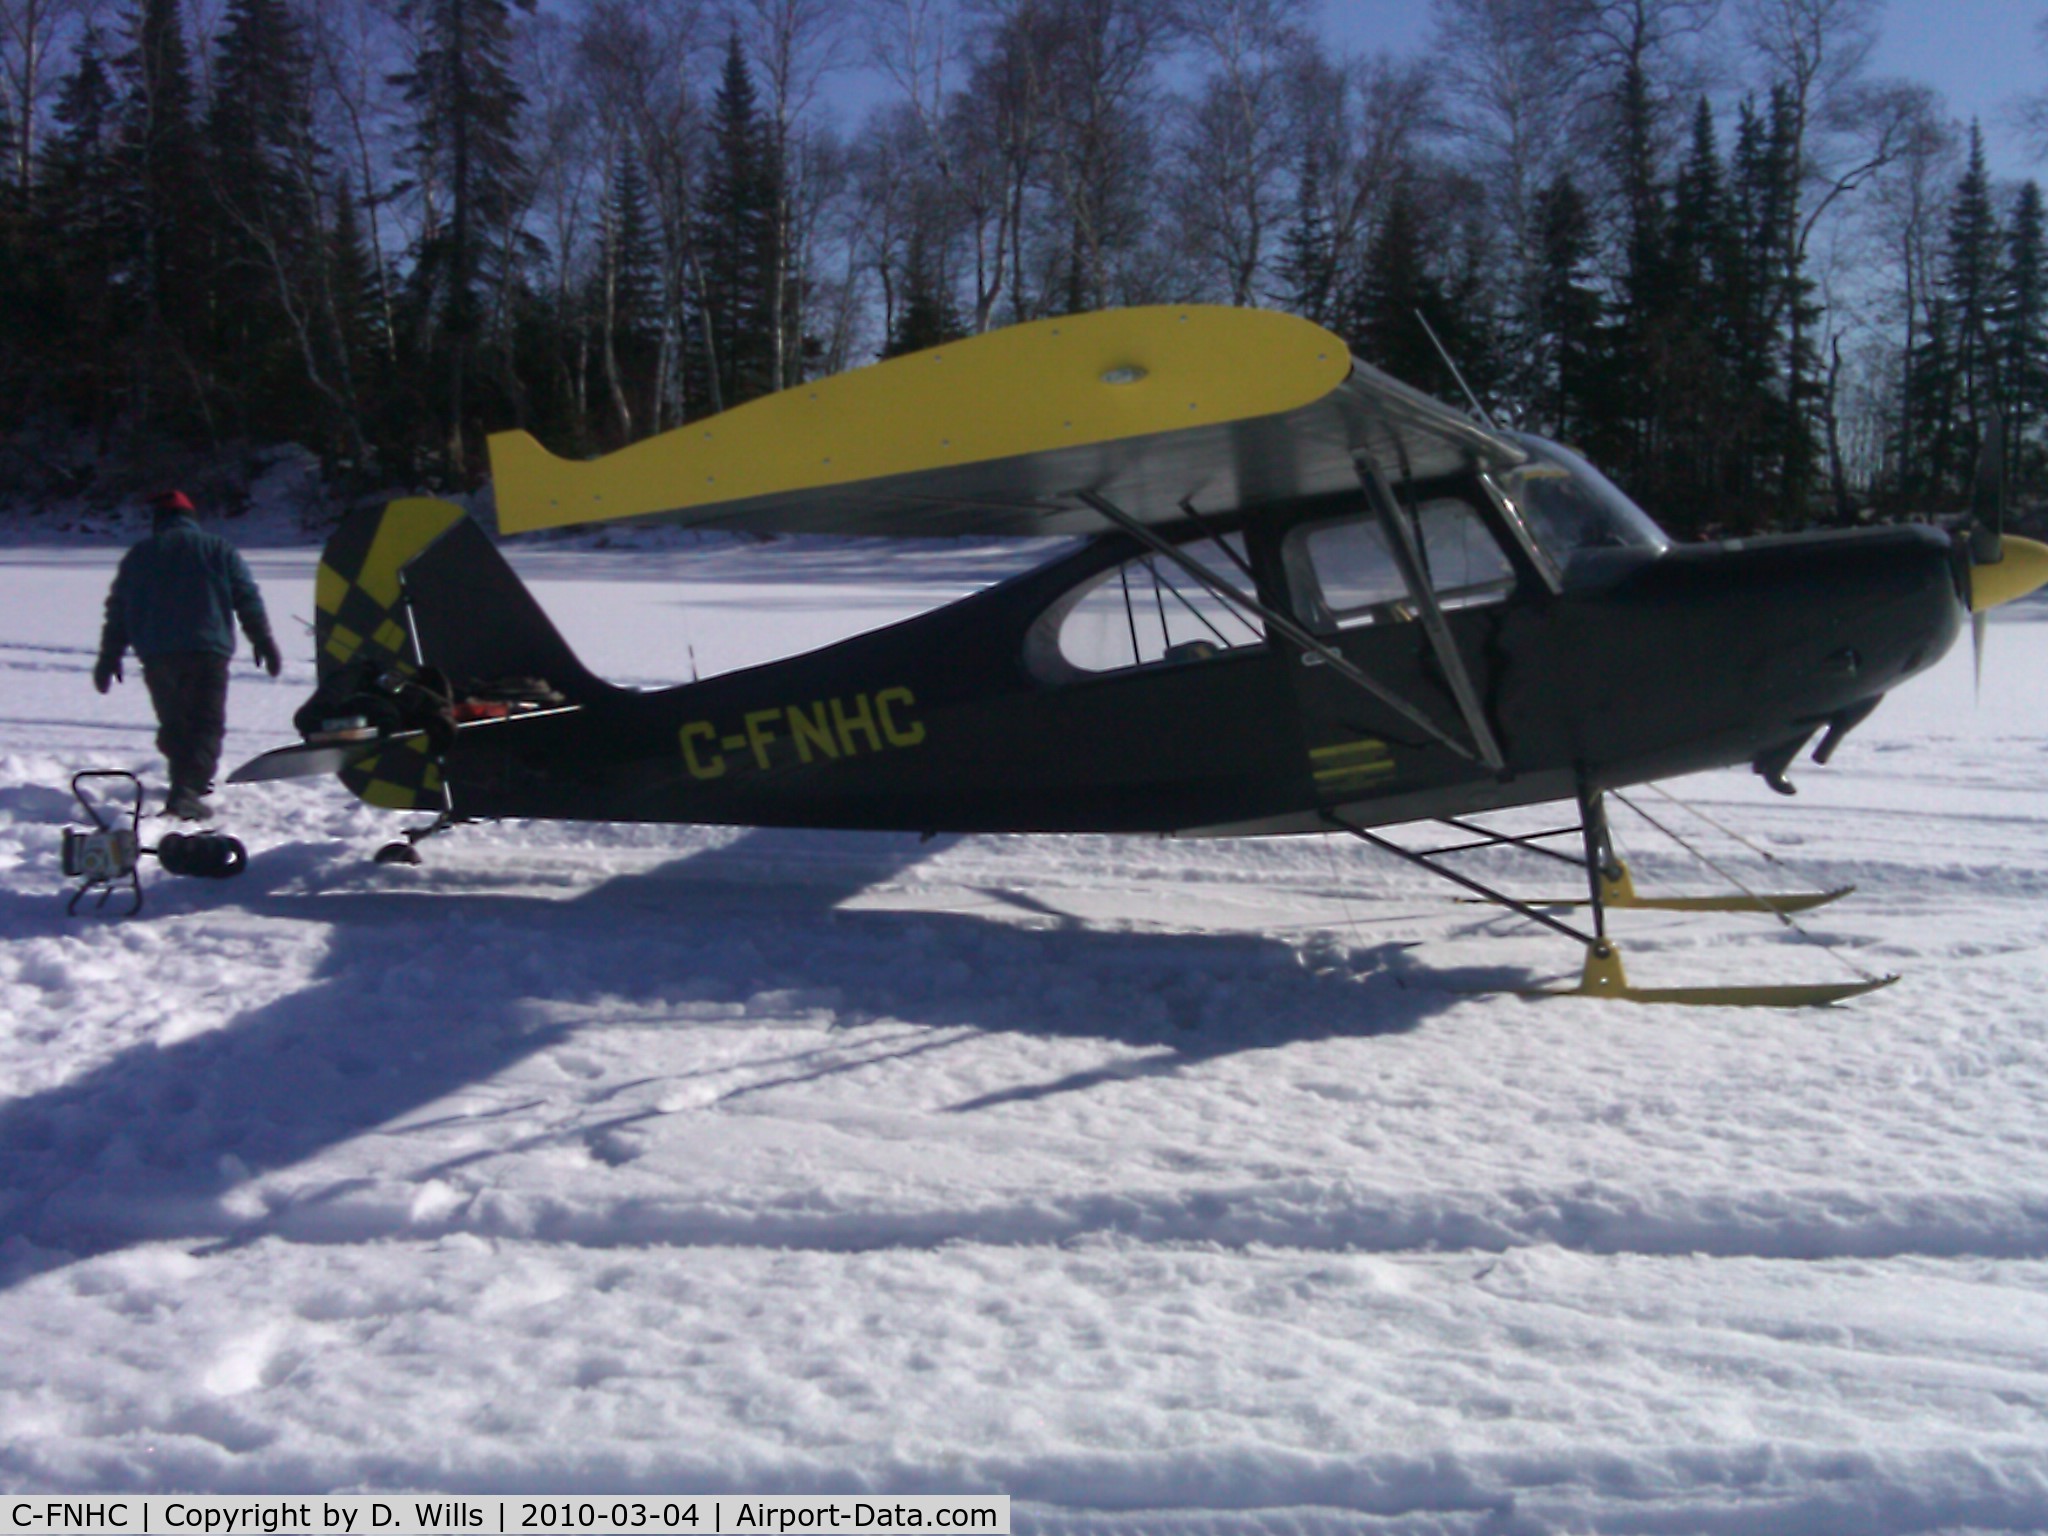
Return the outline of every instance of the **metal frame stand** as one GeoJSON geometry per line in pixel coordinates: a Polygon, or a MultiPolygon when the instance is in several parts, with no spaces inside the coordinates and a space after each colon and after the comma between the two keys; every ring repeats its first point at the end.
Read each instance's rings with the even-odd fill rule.
{"type": "Polygon", "coordinates": [[[140,828],[144,791],[138,776],[122,770],[88,770],[72,775],[71,790],[93,825],[92,831],[81,833],[66,828],[63,849],[64,874],[84,881],[67,903],[67,916],[75,916],[85,895],[98,890],[96,910],[103,909],[122,881],[127,883],[133,904],[119,916],[132,917],[142,909],[143,895],[138,873],[141,853],[140,828]],[[125,829],[106,818],[101,807],[83,793],[82,782],[95,779],[121,779],[133,787],[134,799],[125,829]]]}

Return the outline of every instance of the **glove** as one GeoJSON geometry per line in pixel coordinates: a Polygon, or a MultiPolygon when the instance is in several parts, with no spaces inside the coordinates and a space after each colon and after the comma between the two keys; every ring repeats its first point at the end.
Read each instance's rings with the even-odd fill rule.
{"type": "Polygon", "coordinates": [[[282,665],[281,654],[272,635],[266,632],[251,636],[251,645],[255,661],[273,677],[279,676],[282,665]]]}
{"type": "Polygon", "coordinates": [[[92,679],[96,690],[103,695],[108,692],[112,683],[125,680],[120,656],[102,653],[93,668],[92,679]]]}

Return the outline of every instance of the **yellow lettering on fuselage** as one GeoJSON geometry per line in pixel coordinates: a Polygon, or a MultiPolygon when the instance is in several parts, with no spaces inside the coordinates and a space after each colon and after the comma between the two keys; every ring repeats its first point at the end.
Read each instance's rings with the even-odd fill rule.
{"type": "Polygon", "coordinates": [[[828,758],[837,760],[842,754],[838,740],[829,727],[825,705],[820,702],[807,706],[788,706],[787,715],[800,760],[805,763],[813,762],[813,748],[828,758]]]}
{"type": "Polygon", "coordinates": [[[775,738],[774,732],[768,728],[770,723],[781,718],[783,711],[779,709],[749,711],[744,720],[747,739],[757,765],[764,772],[770,765],[767,747],[775,738]]]}
{"type": "Polygon", "coordinates": [[[854,709],[850,713],[842,700],[836,698],[829,701],[833,721],[843,750],[849,756],[855,755],[855,733],[865,733],[871,752],[882,750],[883,743],[876,730],[872,714],[872,705],[868,694],[854,695],[854,709]]]}
{"type": "Polygon", "coordinates": [[[724,775],[726,768],[723,756],[715,751],[707,758],[700,757],[697,743],[700,738],[715,744],[719,734],[708,722],[696,721],[683,726],[680,733],[681,745],[686,764],[692,776],[700,780],[717,778],[724,775]]]}
{"type": "Polygon", "coordinates": [[[892,747],[909,747],[921,743],[925,735],[925,726],[921,721],[910,722],[907,726],[899,724],[893,712],[897,705],[907,708],[914,706],[914,697],[907,688],[895,687],[880,691],[875,698],[875,709],[885,738],[892,747]]]}
{"type": "Polygon", "coordinates": [[[736,764],[764,772],[824,760],[834,761],[919,746],[926,740],[926,724],[914,716],[917,701],[911,689],[897,685],[877,692],[751,710],[738,717],[739,730],[726,730],[713,720],[693,720],[679,727],[679,742],[686,769],[695,780],[707,781],[725,778],[736,764]]]}

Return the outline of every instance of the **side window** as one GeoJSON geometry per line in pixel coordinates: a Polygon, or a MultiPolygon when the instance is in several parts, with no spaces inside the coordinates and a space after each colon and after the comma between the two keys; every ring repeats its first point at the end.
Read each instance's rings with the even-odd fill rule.
{"type": "Polygon", "coordinates": [[[1448,609],[1504,599],[1514,584],[1514,570],[1493,535],[1474,508],[1462,499],[1444,498],[1424,503],[1418,511],[1426,567],[1441,605],[1448,609]]]}
{"type": "MultiPolygon", "coordinates": [[[[1032,636],[1033,669],[1043,675],[1091,674],[1161,663],[1190,663],[1265,642],[1262,630],[1169,559],[1146,554],[1099,575],[1048,613],[1032,636]]],[[[1186,546],[1191,557],[1239,590],[1249,585],[1243,571],[1210,544],[1186,546]]],[[[1232,533],[1224,539],[1241,558],[1245,548],[1241,536],[1232,533]]]]}
{"type": "MultiPolygon", "coordinates": [[[[1382,522],[1375,514],[1301,526],[1289,532],[1282,552],[1297,615],[1312,627],[1324,630],[1413,619],[1413,606],[1382,522]]],[[[1474,508],[1459,498],[1439,498],[1423,503],[1417,510],[1423,565],[1441,606],[1452,608],[1496,601],[1506,596],[1513,586],[1514,570],[1474,508]]]]}
{"type": "Polygon", "coordinates": [[[1346,627],[1406,616],[1396,611],[1406,602],[1407,589],[1378,516],[1369,514],[1292,529],[1283,545],[1283,558],[1298,617],[1317,629],[1346,627]]]}

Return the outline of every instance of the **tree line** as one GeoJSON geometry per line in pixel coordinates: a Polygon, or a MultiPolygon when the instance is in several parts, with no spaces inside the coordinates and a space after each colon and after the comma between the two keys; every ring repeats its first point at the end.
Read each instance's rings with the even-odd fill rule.
{"type": "Polygon", "coordinates": [[[1981,435],[1997,421],[2023,490],[2048,481],[2048,263],[2039,186],[1993,179],[1980,131],[1953,123],[1932,90],[1871,71],[1881,0],[1433,0],[1429,42],[1413,57],[1343,55],[1316,32],[1309,0],[559,0],[127,0],[0,0],[0,475],[45,490],[139,443],[309,445],[343,485],[474,485],[487,432],[518,425],[566,455],[593,454],[826,373],[1022,320],[1118,305],[1199,301],[1287,308],[1336,329],[1363,358],[1426,390],[1581,446],[1679,534],[1951,508],[1966,498],[1981,435]]]}

